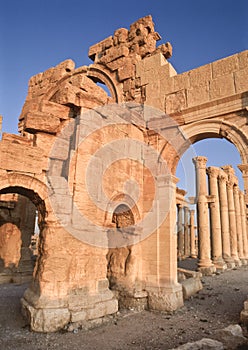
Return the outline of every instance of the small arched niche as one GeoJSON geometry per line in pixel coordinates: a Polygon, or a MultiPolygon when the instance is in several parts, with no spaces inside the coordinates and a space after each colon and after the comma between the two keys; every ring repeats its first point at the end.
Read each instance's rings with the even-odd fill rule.
{"type": "Polygon", "coordinates": [[[115,224],[117,229],[128,227],[134,225],[135,222],[134,217],[134,216],[131,209],[125,204],[121,204],[117,206],[117,207],[114,211],[112,219],[112,223],[114,223],[115,224]]]}

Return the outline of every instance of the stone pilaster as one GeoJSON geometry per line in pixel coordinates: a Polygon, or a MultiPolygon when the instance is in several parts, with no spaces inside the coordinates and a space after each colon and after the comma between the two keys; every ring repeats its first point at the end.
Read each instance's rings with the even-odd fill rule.
{"type": "Polygon", "coordinates": [[[182,285],[178,283],[177,276],[177,236],[175,231],[176,213],[176,184],[178,179],[172,175],[169,174],[165,175],[160,175],[156,177],[158,187],[157,198],[160,207],[158,213],[165,217],[161,225],[143,243],[143,250],[148,243],[149,247],[149,251],[148,258],[154,259],[154,263],[151,259],[149,264],[150,274],[146,281],[146,290],[148,294],[148,307],[153,310],[170,311],[175,310],[183,305],[182,285]],[[150,247],[151,241],[156,248],[156,254],[152,255],[150,251],[150,247]]]}
{"type": "Polygon", "coordinates": [[[178,212],[178,247],[178,258],[180,259],[183,257],[184,253],[184,241],[183,224],[183,206],[182,204],[178,204],[177,206],[178,212]]]}
{"type": "Polygon", "coordinates": [[[197,256],[196,252],[195,239],[195,210],[190,210],[190,255],[192,258],[196,258],[197,256]]]}
{"type": "Polygon", "coordinates": [[[241,262],[238,256],[237,238],[236,217],[234,201],[234,195],[233,190],[235,182],[234,169],[230,166],[224,166],[223,169],[228,175],[227,190],[228,205],[229,221],[230,236],[231,246],[231,255],[235,262],[236,266],[241,266],[241,262]]]}
{"type": "Polygon", "coordinates": [[[234,260],[231,256],[231,247],[230,238],[229,219],[228,204],[227,193],[227,186],[228,176],[224,171],[220,169],[219,176],[218,187],[219,185],[219,190],[220,212],[221,225],[222,241],[222,245],[223,257],[226,263],[228,268],[234,268],[235,266],[234,260]]]}
{"type": "Polygon", "coordinates": [[[217,270],[222,271],[226,269],[227,267],[223,259],[222,254],[222,246],[221,225],[220,210],[219,201],[218,182],[219,168],[215,167],[208,167],[207,171],[209,183],[209,192],[211,196],[214,196],[214,201],[210,205],[210,217],[211,235],[212,257],[213,262],[217,270]]]}
{"type": "Polygon", "coordinates": [[[199,250],[198,254],[199,256],[198,269],[204,274],[212,274],[216,270],[211,260],[211,255],[210,232],[209,228],[208,207],[207,191],[206,174],[206,168],[207,158],[205,157],[199,156],[192,159],[195,166],[196,176],[196,193],[197,209],[198,231],[198,244],[199,250]]]}

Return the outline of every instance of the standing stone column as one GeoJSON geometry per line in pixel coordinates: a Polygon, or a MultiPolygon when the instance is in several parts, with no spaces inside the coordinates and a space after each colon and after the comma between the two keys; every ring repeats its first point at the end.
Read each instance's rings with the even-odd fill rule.
{"type": "Polygon", "coordinates": [[[207,191],[206,176],[206,167],[207,157],[199,156],[192,159],[195,166],[196,174],[196,191],[197,209],[198,231],[198,237],[199,257],[198,268],[202,273],[206,275],[211,274],[216,270],[211,260],[211,252],[209,224],[208,205],[207,191]]]}
{"type": "Polygon", "coordinates": [[[237,245],[237,238],[236,219],[235,210],[233,189],[235,181],[234,176],[234,171],[232,167],[230,166],[224,166],[223,168],[226,173],[228,174],[227,191],[228,204],[229,220],[230,235],[231,241],[231,255],[234,260],[236,266],[241,266],[241,262],[238,256],[237,245]]]}
{"type": "Polygon", "coordinates": [[[183,206],[182,204],[178,204],[177,206],[178,210],[178,255],[179,259],[183,259],[182,258],[184,254],[184,241],[183,224],[183,206]]]}
{"type": "Polygon", "coordinates": [[[241,215],[242,227],[243,243],[243,247],[244,257],[248,263],[248,248],[247,231],[246,216],[246,212],[245,199],[243,191],[240,190],[240,194],[239,192],[240,198],[240,203],[241,215]]]}
{"type": "Polygon", "coordinates": [[[196,258],[197,257],[195,243],[195,217],[194,219],[195,214],[195,210],[190,210],[190,255],[192,258],[196,258]]]}
{"type": "Polygon", "coordinates": [[[248,164],[241,164],[237,166],[242,173],[242,175],[244,183],[244,189],[245,203],[248,204],[248,164]]]}
{"type": "Polygon", "coordinates": [[[243,251],[243,242],[242,227],[241,214],[240,201],[240,197],[239,192],[240,192],[239,188],[237,184],[235,184],[234,189],[234,201],[236,222],[237,242],[238,254],[240,261],[241,259],[242,264],[246,264],[243,251]]]}
{"type": "Polygon", "coordinates": [[[214,196],[214,201],[210,203],[210,218],[211,232],[211,236],[212,256],[213,262],[217,270],[222,271],[226,269],[227,267],[222,257],[222,242],[221,229],[220,208],[219,203],[218,182],[219,168],[210,166],[212,167],[208,167],[207,171],[209,182],[209,192],[211,196],[214,196]]]}
{"type": "Polygon", "coordinates": [[[186,205],[184,208],[184,254],[185,258],[189,257],[190,253],[190,245],[189,228],[189,209],[186,205]]]}
{"type": "Polygon", "coordinates": [[[219,191],[220,211],[221,225],[222,239],[222,243],[223,257],[226,263],[228,268],[234,268],[235,266],[234,260],[231,256],[231,247],[230,238],[229,219],[228,204],[227,193],[227,186],[228,176],[224,171],[220,169],[218,185],[219,185],[219,191]]]}

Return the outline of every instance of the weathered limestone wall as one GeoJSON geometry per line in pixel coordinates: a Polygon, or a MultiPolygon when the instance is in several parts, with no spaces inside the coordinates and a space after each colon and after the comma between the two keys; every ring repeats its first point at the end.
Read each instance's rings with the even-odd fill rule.
{"type": "Polygon", "coordinates": [[[129,29],[121,28],[108,38],[90,48],[89,56],[94,62],[89,66],[75,68],[74,61],[68,60],[30,79],[28,93],[19,121],[20,136],[4,134],[0,146],[0,193],[18,193],[30,199],[38,211],[41,230],[37,261],[31,286],[26,292],[22,301],[24,311],[34,331],[54,331],[63,327],[69,322],[88,322],[118,311],[118,297],[109,289],[108,268],[110,249],[116,249],[116,234],[125,247],[125,254],[116,255],[111,262],[111,269],[117,277],[119,291],[125,291],[121,301],[127,306],[147,306],[151,309],[172,311],[183,305],[182,287],[177,280],[177,238],[175,230],[176,216],[176,180],[174,176],[178,161],[191,142],[208,137],[225,137],[237,147],[241,156],[246,191],[248,190],[247,173],[247,82],[244,78],[247,72],[247,51],[179,75],[167,60],[173,51],[169,42],[156,48],[156,42],[161,38],[155,31],[151,15],[134,22],[129,29]],[[113,214],[120,203],[128,206],[132,212],[135,224],[127,231],[120,232],[113,221],[113,214]],[[110,97],[97,83],[102,82],[110,89],[110,97]],[[123,262],[127,267],[121,270],[123,262]]]}

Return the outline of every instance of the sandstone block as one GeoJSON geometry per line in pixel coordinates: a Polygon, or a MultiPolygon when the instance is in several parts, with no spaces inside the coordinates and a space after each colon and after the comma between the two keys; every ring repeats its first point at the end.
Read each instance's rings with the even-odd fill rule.
{"type": "Polygon", "coordinates": [[[44,270],[42,274],[42,280],[47,282],[51,282],[55,280],[58,282],[68,280],[68,273],[69,263],[70,259],[68,258],[66,259],[62,257],[51,256],[44,261],[43,262],[44,266],[44,270]]]}
{"type": "Polygon", "coordinates": [[[41,108],[41,112],[48,114],[51,114],[56,117],[60,119],[68,119],[70,116],[70,107],[52,102],[50,101],[43,101],[41,108]]]}
{"type": "Polygon", "coordinates": [[[118,69],[119,68],[124,66],[127,59],[126,57],[122,57],[120,58],[119,58],[106,64],[108,68],[112,71],[114,71],[118,69]]]}
{"type": "Polygon", "coordinates": [[[56,69],[63,69],[68,72],[73,71],[75,67],[75,63],[72,59],[68,59],[58,64],[55,68],[56,69]]]}
{"type": "Polygon", "coordinates": [[[82,310],[84,311],[71,312],[71,322],[74,322],[72,323],[77,322],[84,321],[86,319],[86,315],[87,315],[86,311],[82,310]]]}
{"type": "Polygon", "coordinates": [[[129,60],[127,60],[124,66],[119,68],[118,71],[118,77],[121,82],[129,78],[132,78],[134,76],[135,72],[135,65],[129,60]]]}
{"type": "Polygon", "coordinates": [[[211,64],[209,64],[200,67],[196,69],[191,70],[188,74],[189,74],[190,86],[195,87],[205,86],[212,78],[212,73],[211,64]]]}
{"type": "Polygon", "coordinates": [[[185,90],[183,90],[167,95],[165,99],[165,111],[167,114],[179,112],[186,108],[187,104],[186,99],[186,95],[185,90]]]}
{"type": "Polygon", "coordinates": [[[91,46],[89,49],[88,53],[88,57],[94,61],[95,59],[96,54],[97,54],[109,48],[113,45],[113,40],[112,36],[109,36],[109,37],[96,44],[91,46]]]}
{"type": "Polygon", "coordinates": [[[33,331],[40,332],[54,332],[64,327],[70,320],[70,312],[66,309],[35,309],[22,299],[22,311],[24,315],[30,322],[30,326],[33,331]]]}
{"type": "Polygon", "coordinates": [[[87,311],[87,319],[89,319],[89,320],[98,318],[103,317],[107,315],[113,314],[117,312],[118,310],[118,301],[114,299],[112,300],[106,301],[96,304],[94,308],[87,311]]]}
{"type": "Polygon", "coordinates": [[[70,294],[68,300],[69,310],[76,311],[80,311],[92,308],[99,303],[101,303],[101,294],[99,294],[89,295],[89,292],[82,289],[81,294],[80,291],[75,291],[75,294],[70,294]]]}
{"type": "Polygon", "coordinates": [[[198,278],[188,278],[181,282],[182,286],[183,294],[184,299],[188,299],[189,298],[203,288],[202,285],[201,280],[198,278]]]}
{"type": "Polygon", "coordinates": [[[187,89],[190,87],[190,77],[189,72],[184,73],[173,76],[172,82],[173,80],[173,91],[170,92],[172,92],[180,90],[187,89]]]}
{"type": "Polygon", "coordinates": [[[241,70],[247,67],[248,65],[248,50],[244,51],[238,54],[239,69],[241,70]]]}
{"type": "Polygon", "coordinates": [[[35,113],[30,112],[26,115],[24,123],[24,130],[29,132],[32,133],[39,131],[50,133],[55,133],[58,131],[60,124],[60,119],[50,114],[33,112],[35,113]]]}
{"type": "Polygon", "coordinates": [[[227,57],[223,59],[216,61],[212,63],[212,76],[214,79],[221,76],[230,74],[233,72],[238,70],[238,55],[232,55],[234,56],[227,57]]]}
{"type": "Polygon", "coordinates": [[[13,142],[18,144],[22,144],[31,146],[32,144],[32,139],[28,139],[21,137],[23,136],[13,134],[3,133],[2,136],[2,141],[10,142],[13,143],[13,142]]]}
{"type": "Polygon", "coordinates": [[[129,51],[128,47],[124,46],[119,46],[121,47],[111,47],[111,48],[106,50],[104,55],[99,59],[99,62],[102,63],[106,64],[115,60],[119,58],[128,56],[129,55],[129,51]]]}
{"type": "Polygon", "coordinates": [[[113,44],[116,46],[123,43],[127,42],[128,38],[128,30],[125,28],[119,28],[121,29],[117,29],[114,33],[113,42],[113,44]]]}
{"type": "Polygon", "coordinates": [[[0,145],[1,158],[0,159],[0,168],[10,170],[14,170],[23,172],[36,174],[42,172],[42,169],[47,169],[47,161],[43,156],[43,152],[40,148],[36,147],[32,147],[25,145],[21,145],[14,143],[5,142],[1,142],[0,145]]]}
{"type": "Polygon", "coordinates": [[[236,91],[237,93],[241,93],[247,91],[248,89],[248,78],[247,80],[248,72],[248,67],[247,67],[243,69],[234,73],[234,77],[235,81],[236,91]]]}
{"type": "Polygon", "coordinates": [[[234,79],[232,74],[228,74],[230,75],[220,76],[217,78],[210,81],[210,98],[211,100],[223,97],[228,96],[235,94],[235,92],[234,79]]]}
{"type": "Polygon", "coordinates": [[[209,84],[207,84],[202,86],[188,89],[187,92],[187,97],[188,107],[190,107],[198,105],[205,103],[209,101],[209,84]]]}

